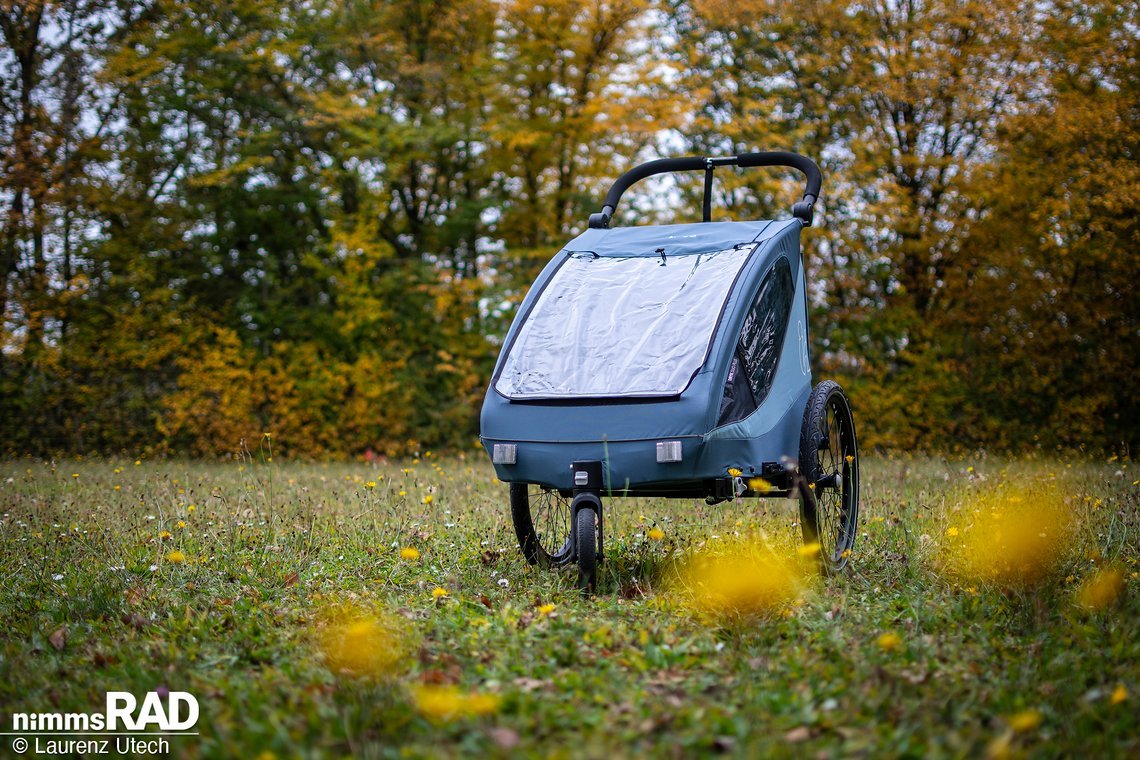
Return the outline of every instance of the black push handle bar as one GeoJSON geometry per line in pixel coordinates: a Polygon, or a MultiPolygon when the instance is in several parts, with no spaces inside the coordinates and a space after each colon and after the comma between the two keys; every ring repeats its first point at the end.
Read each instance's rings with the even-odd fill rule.
{"type": "Polygon", "coordinates": [[[708,222],[711,216],[711,196],[713,171],[716,166],[737,166],[742,167],[785,166],[797,169],[805,175],[807,180],[806,187],[802,200],[794,204],[792,214],[807,226],[813,224],[814,204],[819,196],[822,182],[822,174],[816,163],[803,155],[784,151],[764,151],[725,157],[687,157],[659,159],[638,165],[622,175],[614,182],[606,196],[601,212],[589,215],[589,228],[607,229],[621,197],[636,182],[654,175],[682,171],[705,170],[703,221],[708,222]]]}

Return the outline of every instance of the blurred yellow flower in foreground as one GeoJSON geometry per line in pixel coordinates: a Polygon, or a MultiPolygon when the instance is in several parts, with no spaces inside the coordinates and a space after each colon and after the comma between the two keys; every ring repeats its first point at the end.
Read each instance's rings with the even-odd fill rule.
{"type": "Polygon", "coordinates": [[[748,480],[748,485],[749,489],[758,494],[766,494],[773,490],[773,487],[771,483],[762,477],[753,477],[748,480]]]}
{"type": "Polygon", "coordinates": [[[400,558],[407,560],[416,560],[420,558],[420,552],[414,547],[405,547],[400,550],[400,558]]]}
{"type": "Polygon", "coordinates": [[[722,553],[696,556],[679,574],[677,581],[681,603],[699,612],[720,616],[742,615],[749,616],[776,613],[800,596],[807,586],[804,567],[799,563],[769,547],[744,544],[732,544],[722,553]]]}
{"type": "Polygon", "coordinates": [[[1127,700],[1129,695],[1127,690],[1123,684],[1119,684],[1110,696],[1110,703],[1114,705],[1119,704],[1127,700]]]}
{"type": "Polygon", "coordinates": [[[468,717],[493,714],[498,710],[501,700],[496,694],[472,694],[466,693],[453,686],[418,685],[411,688],[415,705],[419,712],[435,724],[468,717]]]}
{"type": "Polygon", "coordinates": [[[448,591],[441,587],[437,587],[432,591],[432,595],[434,599],[438,600],[449,595],[448,591]]]}
{"type": "Polygon", "coordinates": [[[1016,732],[1025,732],[1030,731],[1038,727],[1042,721],[1042,716],[1037,710],[1028,709],[1008,717],[1008,725],[1016,732]]]}
{"type": "Polygon", "coordinates": [[[897,651],[901,649],[903,645],[903,640],[898,634],[892,631],[882,633],[877,639],[876,643],[883,651],[890,652],[897,651]]]}
{"type": "Polygon", "coordinates": [[[1124,591],[1124,580],[1123,573],[1117,568],[1102,568],[1079,588],[1076,597],[1078,604],[1090,610],[1101,610],[1113,604],[1124,591]]]}
{"type": "Polygon", "coordinates": [[[821,546],[817,541],[800,546],[797,551],[799,555],[803,557],[813,558],[819,555],[821,551],[821,546]]]}
{"type": "Polygon", "coordinates": [[[647,536],[652,540],[657,541],[664,540],[665,534],[663,530],[657,527],[654,527],[647,532],[647,536]]]}
{"type": "Polygon", "coordinates": [[[1043,581],[1053,572],[1070,542],[1071,521],[1062,496],[1055,490],[1018,490],[1001,488],[980,494],[963,511],[974,516],[973,522],[960,529],[957,541],[947,546],[943,564],[948,571],[963,578],[987,582],[1008,588],[1033,586],[1043,581]]]}
{"type": "Polygon", "coordinates": [[[538,607],[539,614],[544,616],[551,614],[555,609],[555,605],[552,603],[548,603],[542,605],[538,607]]]}
{"type": "Polygon", "coordinates": [[[335,674],[344,672],[357,676],[370,676],[381,675],[391,672],[402,657],[402,647],[394,625],[376,615],[350,610],[343,619],[333,621],[321,633],[320,644],[328,666],[335,674]]]}

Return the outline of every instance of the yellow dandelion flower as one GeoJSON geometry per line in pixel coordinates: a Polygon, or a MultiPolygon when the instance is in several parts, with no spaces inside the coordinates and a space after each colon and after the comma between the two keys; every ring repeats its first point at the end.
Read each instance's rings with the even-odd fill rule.
{"type": "Polygon", "coordinates": [[[798,552],[800,556],[810,558],[815,557],[821,553],[821,545],[817,542],[812,542],[799,547],[798,552]]]}
{"type": "Polygon", "coordinates": [[[428,505],[432,504],[434,498],[432,494],[428,494],[423,497],[423,504],[428,505]]]}
{"type": "Polygon", "coordinates": [[[436,587],[432,592],[433,598],[437,600],[449,596],[449,592],[441,587],[436,587]]]}
{"type": "Polygon", "coordinates": [[[330,670],[337,672],[346,671],[356,675],[378,674],[392,670],[402,656],[397,640],[390,629],[374,617],[367,616],[331,626],[323,632],[321,643],[330,670]]]}
{"type": "Polygon", "coordinates": [[[167,562],[174,564],[181,564],[185,562],[186,558],[183,552],[178,550],[173,550],[166,555],[167,562]]]}
{"type": "Polygon", "coordinates": [[[77,473],[73,473],[72,476],[74,478],[79,478],[79,474],[77,473]]]}
{"type": "Polygon", "coordinates": [[[765,479],[760,477],[755,477],[748,480],[748,485],[749,489],[756,493],[762,494],[766,494],[773,490],[773,487],[771,483],[765,479]]]}
{"type": "Polygon", "coordinates": [[[739,477],[743,474],[741,470],[737,468],[733,467],[728,469],[728,474],[733,477],[739,477]]]}
{"type": "Polygon", "coordinates": [[[544,616],[551,614],[555,609],[555,605],[552,603],[548,603],[542,605],[538,607],[539,614],[544,616]]]}
{"type": "Polygon", "coordinates": [[[121,491],[121,486],[117,485],[115,485],[113,489],[115,491],[121,491]]]}
{"type": "Polygon", "coordinates": [[[135,460],[134,465],[137,466],[141,465],[141,460],[135,460]]]}
{"type": "Polygon", "coordinates": [[[847,455],[845,458],[846,463],[849,464],[853,463],[855,458],[854,455],[847,455]]]}
{"type": "Polygon", "coordinates": [[[187,527],[187,523],[184,521],[180,520],[176,523],[176,527],[180,529],[184,529],[187,527]]]}
{"type": "Polygon", "coordinates": [[[1012,756],[1011,745],[1015,736],[1012,731],[1005,731],[990,741],[987,746],[985,757],[991,760],[1006,760],[1012,756]]]}
{"type": "Polygon", "coordinates": [[[663,540],[665,536],[664,532],[661,528],[655,527],[647,531],[647,537],[652,540],[657,541],[663,540]]]}
{"type": "Polygon", "coordinates": [[[959,528],[952,526],[946,530],[946,535],[949,537],[957,537],[959,534],[959,528]]]}
{"type": "Polygon", "coordinates": [[[1123,573],[1115,568],[1103,568],[1081,586],[1077,593],[1077,603],[1083,607],[1093,610],[1099,610],[1109,606],[1115,602],[1124,591],[1124,580],[1123,573]]]}
{"type": "Polygon", "coordinates": [[[412,694],[416,707],[426,717],[435,724],[468,717],[489,715],[498,711],[501,700],[496,694],[470,694],[462,692],[455,686],[420,685],[413,688],[412,694]]]}
{"type": "Polygon", "coordinates": [[[882,634],[877,638],[876,643],[882,651],[891,652],[900,650],[903,645],[903,640],[898,634],[892,631],[889,631],[882,634]]]}
{"type": "Polygon", "coordinates": [[[942,561],[950,573],[967,582],[983,581],[1007,588],[1030,587],[1041,583],[1055,571],[1064,555],[1072,525],[1063,497],[1055,488],[1034,489],[1029,498],[1024,498],[1007,487],[1001,487],[974,496],[964,506],[977,517],[971,529],[961,533],[961,538],[950,545],[942,561]]]}
{"type": "Polygon", "coordinates": [[[190,504],[187,509],[188,514],[189,513],[193,513],[195,510],[196,512],[196,507],[194,504],[190,504]]]}
{"type": "Polygon", "coordinates": [[[163,540],[169,539],[173,536],[169,531],[164,530],[159,533],[159,538],[163,540]]]}
{"type": "Polygon", "coordinates": [[[725,547],[728,553],[699,555],[684,569],[679,580],[680,601],[700,612],[719,617],[754,616],[778,613],[800,595],[805,584],[802,568],[781,553],[776,553],[764,546],[741,544],[731,544],[725,547]]]}
{"type": "Polygon", "coordinates": [[[418,549],[409,546],[401,548],[400,553],[400,557],[403,559],[413,561],[419,559],[421,555],[418,549]]]}
{"type": "Polygon", "coordinates": [[[407,494],[406,490],[400,490],[398,493],[399,496],[402,497],[406,496],[407,494]]]}
{"type": "Polygon", "coordinates": [[[376,488],[377,483],[375,482],[377,481],[369,481],[365,483],[365,488],[368,489],[372,489],[376,488]]]}
{"type": "Polygon", "coordinates": [[[1113,705],[1119,704],[1123,702],[1128,698],[1129,694],[1127,690],[1123,684],[1119,684],[1110,696],[1110,703],[1113,705]]]}
{"type": "Polygon", "coordinates": [[[1010,727],[1013,731],[1021,733],[1030,731],[1038,727],[1042,721],[1042,715],[1037,710],[1029,709],[1020,712],[1011,716],[1007,719],[1010,727]]]}

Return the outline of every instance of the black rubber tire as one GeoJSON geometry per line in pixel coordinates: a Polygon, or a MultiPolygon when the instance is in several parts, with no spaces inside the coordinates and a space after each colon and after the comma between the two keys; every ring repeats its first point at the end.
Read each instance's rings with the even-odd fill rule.
{"type": "Polygon", "coordinates": [[[575,537],[579,572],[578,577],[578,588],[585,593],[591,592],[595,589],[597,572],[597,547],[598,543],[597,526],[597,516],[594,509],[584,505],[577,511],[575,537]]]}
{"type": "Polygon", "coordinates": [[[817,385],[810,395],[802,423],[800,446],[800,475],[812,489],[816,504],[814,510],[806,498],[801,498],[801,524],[805,544],[820,543],[820,569],[827,574],[839,573],[846,565],[857,536],[859,505],[859,457],[853,417],[847,396],[836,382],[828,380],[817,385]]]}
{"type": "Polygon", "coordinates": [[[510,503],[512,520],[521,551],[528,563],[544,568],[566,565],[573,560],[572,518],[569,500],[565,499],[556,491],[524,483],[510,483],[510,503]],[[536,520],[541,528],[536,531],[536,520]]]}

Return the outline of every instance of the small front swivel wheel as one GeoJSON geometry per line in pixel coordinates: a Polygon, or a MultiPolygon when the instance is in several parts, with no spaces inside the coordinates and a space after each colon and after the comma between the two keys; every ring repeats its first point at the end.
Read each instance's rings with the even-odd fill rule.
{"type": "Polygon", "coordinates": [[[600,503],[596,497],[588,494],[581,494],[574,499],[575,528],[574,533],[575,549],[578,565],[578,588],[584,593],[591,593],[596,588],[599,539],[599,523],[600,503]]]}

